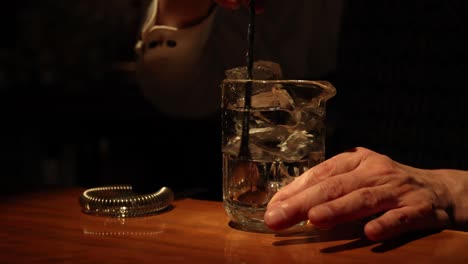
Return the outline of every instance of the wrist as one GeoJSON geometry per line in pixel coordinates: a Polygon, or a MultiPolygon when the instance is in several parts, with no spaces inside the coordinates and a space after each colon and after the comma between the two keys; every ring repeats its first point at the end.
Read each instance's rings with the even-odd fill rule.
{"type": "Polygon", "coordinates": [[[453,221],[454,227],[459,228],[468,229],[468,171],[445,169],[447,170],[439,170],[444,178],[451,195],[452,205],[452,213],[451,217],[453,221]]]}
{"type": "Polygon", "coordinates": [[[158,3],[158,12],[157,16],[156,25],[164,25],[179,28],[184,28],[192,26],[198,24],[211,14],[214,9],[216,5],[213,1],[209,0],[159,0],[158,3]]]}

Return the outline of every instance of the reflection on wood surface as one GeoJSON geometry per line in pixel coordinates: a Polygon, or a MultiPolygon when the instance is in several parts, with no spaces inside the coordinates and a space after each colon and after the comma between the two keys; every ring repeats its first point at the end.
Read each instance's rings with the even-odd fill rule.
{"type": "Polygon", "coordinates": [[[3,215],[0,219],[1,231],[0,259],[5,263],[154,263],[344,263],[397,263],[401,262],[428,263],[468,263],[468,233],[447,230],[413,234],[395,240],[382,243],[371,242],[362,237],[362,223],[354,223],[327,230],[320,230],[307,226],[300,230],[285,231],[274,234],[251,233],[234,229],[230,227],[221,202],[186,199],[174,201],[171,209],[159,214],[143,217],[121,219],[88,215],[81,212],[77,200],[83,189],[69,189],[4,197],[0,205],[3,215]]]}

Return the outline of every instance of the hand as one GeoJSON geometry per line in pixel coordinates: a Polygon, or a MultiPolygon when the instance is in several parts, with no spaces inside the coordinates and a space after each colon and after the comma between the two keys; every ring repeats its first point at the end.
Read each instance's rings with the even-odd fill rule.
{"type": "Polygon", "coordinates": [[[340,154],[310,169],[291,183],[274,195],[268,206],[264,220],[271,229],[278,230],[288,227],[307,219],[316,226],[328,228],[341,223],[360,219],[378,214],[379,216],[368,222],[364,228],[364,232],[369,239],[376,241],[388,239],[415,229],[443,228],[453,224],[466,224],[468,217],[468,178],[468,172],[452,170],[426,170],[410,167],[394,161],[388,157],[364,148],[356,148],[350,151],[340,154]]]}
{"type": "MultiPolygon", "coordinates": [[[[250,0],[215,0],[216,3],[221,6],[228,9],[239,9],[241,6],[248,7],[250,0]]],[[[256,12],[257,14],[263,12],[265,3],[266,0],[256,0],[255,5],[256,12]]]]}
{"type": "MultiPolygon", "coordinates": [[[[178,27],[187,27],[196,24],[208,16],[214,2],[215,2],[220,6],[225,8],[234,10],[240,8],[241,6],[248,7],[249,0],[177,0],[158,0],[158,13],[157,24],[178,27]]],[[[263,11],[265,0],[256,0],[256,13],[262,13],[263,11]]]]}
{"type": "Polygon", "coordinates": [[[158,13],[157,24],[178,27],[186,27],[190,26],[199,22],[209,15],[209,11],[210,11],[213,4],[213,0],[158,0],[158,13]]]}

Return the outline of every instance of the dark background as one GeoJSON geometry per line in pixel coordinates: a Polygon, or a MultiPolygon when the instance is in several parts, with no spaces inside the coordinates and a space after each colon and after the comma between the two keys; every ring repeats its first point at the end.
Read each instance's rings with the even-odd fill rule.
{"type": "MultiPolygon", "coordinates": [[[[2,42],[0,46],[0,144],[1,162],[0,173],[4,192],[18,192],[48,187],[74,186],[89,187],[105,184],[135,182],[156,186],[167,183],[176,185],[182,181],[190,185],[203,178],[199,183],[217,191],[208,197],[219,199],[221,176],[217,166],[208,172],[200,166],[211,153],[218,153],[217,117],[196,121],[169,119],[156,112],[139,91],[133,69],[134,54],[133,48],[138,34],[137,30],[147,4],[146,0],[122,0],[104,1],[84,0],[12,1],[10,7],[1,9],[2,42]],[[200,153],[181,152],[175,157],[164,157],[165,168],[161,169],[158,155],[167,156],[172,146],[165,137],[181,138],[188,133],[202,133],[204,139],[211,139],[211,147],[200,153]],[[203,133],[202,127],[212,128],[210,133],[203,133]],[[179,161],[187,158],[191,159],[184,165],[179,161]]],[[[331,156],[351,147],[360,146],[368,147],[409,165],[426,168],[449,168],[468,169],[467,51],[466,28],[467,0],[347,1],[340,42],[338,71],[330,77],[339,92],[328,104],[329,134],[327,141],[327,155],[331,156]]]]}
{"type": "Polygon", "coordinates": [[[340,40],[338,69],[336,82],[338,94],[330,103],[331,113],[337,113],[336,132],[329,146],[336,149],[330,149],[330,154],[342,150],[347,147],[364,146],[390,156],[395,160],[412,166],[424,168],[447,168],[468,169],[468,113],[467,100],[468,92],[467,77],[468,70],[467,39],[467,1],[456,0],[442,1],[433,0],[393,1],[359,1],[347,1],[340,40]]]}
{"type": "Polygon", "coordinates": [[[0,144],[1,162],[0,173],[4,190],[11,192],[41,188],[45,186],[92,186],[110,181],[118,183],[120,178],[109,179],[105,172],[110,153],[114,147],[123,144],[131,145],[132,138],[145,135],[144,126],[150,126],[154,123],[152,108],[137,89],[132,63],[134,59],[133,47],[137,38],[139,26],[148,1],[140,0],[114,0],[110,1],[76,0],[63,1],[47,0],[43,1],[11,1],[10,7],[1,9],[2,42],[0,46],[0,84],[1,130],[0,144]]]}

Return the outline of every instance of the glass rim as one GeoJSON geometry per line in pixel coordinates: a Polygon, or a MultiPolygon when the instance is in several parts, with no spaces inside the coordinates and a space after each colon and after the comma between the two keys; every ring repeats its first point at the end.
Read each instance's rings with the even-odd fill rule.
{"type": "Polygon", "coordinates": [[[328,97],[328,98],[333,97],[336,93],[336,89],[334,85],[330,82],[325,80],[317,80],[295,79],[273,79],[269,80],[257,79],[231,79],[227,78],[222,80],[222,84],[229,83],[246,83],[250,82],[254,83],[271,84],[279,83],[288,84],[298,84],[306,86],[308,85],[319,86],[328,97]]]}

